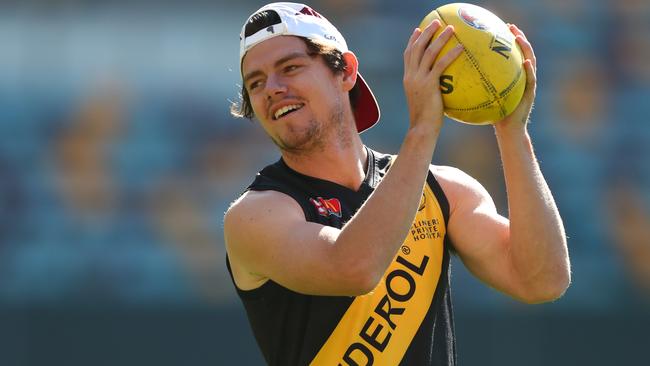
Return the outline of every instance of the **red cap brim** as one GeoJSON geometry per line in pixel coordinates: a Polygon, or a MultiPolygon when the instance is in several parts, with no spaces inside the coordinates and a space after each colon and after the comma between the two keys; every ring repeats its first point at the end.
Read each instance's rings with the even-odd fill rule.
{"type": "Polygon", "coordinates": [[[355,119],[358,132],[360,133],[366,130],[376,124],[380,118],[380,112],[378,104],[374,95],[359,72],[357,75],[357,80],[356,84],[358,85],[360,92],[354,112],[355,119]]]}

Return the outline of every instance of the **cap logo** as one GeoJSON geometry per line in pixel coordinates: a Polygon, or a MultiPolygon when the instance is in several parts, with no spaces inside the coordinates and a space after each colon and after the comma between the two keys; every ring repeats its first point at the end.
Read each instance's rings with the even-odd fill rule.
{"type": "Polygon", "coordinates": [[[269,33],[275,34],[274,26],[272,25],[268,27],[267,26],[266,31],[269,33]]]}
{"type": "Polygon", "coordinates": [[[301,9],[300,13],[307,15],[316,16],[314,17],[322,18],[322,16],[317,12],[309,7],[306,6],[301,9]]]}

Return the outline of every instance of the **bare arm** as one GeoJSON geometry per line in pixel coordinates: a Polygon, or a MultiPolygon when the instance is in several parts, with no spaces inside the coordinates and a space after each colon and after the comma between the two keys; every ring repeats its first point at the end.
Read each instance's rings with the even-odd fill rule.
{"type": "Polygon", "coordinates": [[[281,193],[272,191],[258,192],[249,192],[231,207],[226,215],[224,225],[227,249],[233,266],[251,273],[236,277],[252,276],[258,279],[256,284],[237,283],[240,288],[254,288],[269,278],[290,289],[301,293],[321,295],[359,295],[372,290],[389,264],[406,235],[414,217],[422,192],[426,171],[430,161],[426,139],[416,136],[406,140],[401,150],[401,154],[382,181],[360,209],[342,229],[306,222],[302,210],[293,199],[281,193]],[[397,201],[392,197],[401,197],[397,201]]]}
{"type": "Polygon", "coordinates": [[[422,32],[418,30],[413,33],[404,54],[405,69],[404,84],[410,112],[410,126],[397,158],[382,181],[350,221],[341,229],[306,222],[301,210],[292,199],[278,192],[249,192],[233,205],[226,214],[224,222],[225,239],[236,280],[241,288],[255,288],[269,278],[288,288],[301,293],[324,295],[357,295],[369,292],[374,288],[393,258],[408,232],[418,207],[427,173],[442,121],[442,102],[439,89],[439,74],[461,53],[458,47],[434,64],[437,54],[453,33],[451,28],[434,42],[429,42],[441,23],[436,22],[422,32]]]}
{"type": "Polygon", "coordinates": [[[464,263],[479,278],[493,287],[523,301],[533,303],[552,300],[562,295],[570,283],[570,266],[564,228],[552,195],[539,168],[526,127],[527,120],[535,97],[536,72],[535,58],[531,47],[521,31],[513,26],[512,30],[524,52],[527,84],[523,100],[515,112],[504,120],[494,124],[504,170],[508,198],[509,220],[498,215],[490,197],[480,184],[460,171],[447,169],[443,174],[442,184],[451,195],[452,211],[449,226],[449,233],[464,263]]]}

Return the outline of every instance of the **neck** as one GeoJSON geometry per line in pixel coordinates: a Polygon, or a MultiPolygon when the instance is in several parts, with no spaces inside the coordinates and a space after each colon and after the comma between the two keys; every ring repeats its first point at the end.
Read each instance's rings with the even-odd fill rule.
{"type": "Polygon", "coordinates": [[[294,170],[306,175],[317,178],[330,181],[354,190],[358,190],[365,177],[366,167],[368,159],[367,152],[358,134],[355,129],[354,135],[350,136],[350,142],[345,144],[331,143],[314,152],[302,154],[293,154],[286,151],[282,151],[282,157],[286,164],[294,170]]]}

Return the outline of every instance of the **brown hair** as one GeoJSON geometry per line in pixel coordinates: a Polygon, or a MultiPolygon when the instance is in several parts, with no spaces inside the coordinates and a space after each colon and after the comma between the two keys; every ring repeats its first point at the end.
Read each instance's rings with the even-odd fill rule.
{"type": "MultiPolygon", "coordinates": [[[[304,41],[306,45],[308,55],[314,57],[318,56],[322,57],[325,63],[332,72],[336,74],[344,71],[346,64],[342,52],[332,47],[304,37],[297,37],[304,41]]],[[[233,102],[230,109],[231,113],[234,117],[252,119],[254,115],[249,96],[246,86],[242,84],[238,102],[233,102]]],[[[356,83],[349,93],[349,98],[354,111],[360,91],[356,83]]]]}

